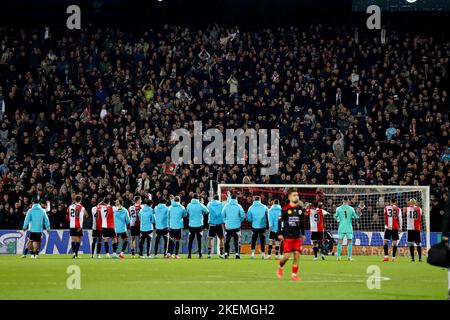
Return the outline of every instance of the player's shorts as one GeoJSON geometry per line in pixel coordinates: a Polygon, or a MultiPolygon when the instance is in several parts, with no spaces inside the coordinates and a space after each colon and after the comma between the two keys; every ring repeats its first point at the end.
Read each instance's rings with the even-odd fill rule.
{"type": "Polygon", "coordinates": [[[338,232],[338,238],[339,240],[343,240],[345,238],[348,240],[352,240],[353,236],[353,232],[338,232]]]}
{"type": "Polygon", "coordinates": [[[208,237],[211,238],[213,238],[217,236],[219,239],[223,239],[224,237],[224,232],[223,225],[219,224],[221,225],[209,225],[208,237]]]}
{"type": "Polygon", "coordinates": [[[167,235],[168,231],[168,229],[166,228],[164,229],[156,229],[156,235],[165,236],[167,235]]]}
{"type": "Polygon", "coordinates": [[[140,230],[139,227],[135,226],[131,226],[130,229],[130,233],[132,237],[137,236],[141,235],[140,234],[140,230]]]}
{"type": "Polygon", "coordinates": [[[92,230],[92,237],[95,238],[101,238],[103,234],[103,231],[101,230],[92,230]]]}
{"type": "Polygon", "coordinates": [[[289,239],[289,238],[283,240],[283,249],[285,253],[288,253],[294,251],[301,251],[302,245],[302,240],[301,238],[289,239]]]}
{"type": "Polygon", "coordinates": [[[399,234],[398,230],[394,230],[386,229],[384,233],[384,239],[387,240],[395,240],[393,241],[399,240],[399,234]]]}
{"type": "Polygon", "coordinates": [[[127,239],[128,237],[127,232],[120,232],[122,233],[117,233],[117,237],[120,237],[122,239],[127,239]]]}
{"type": "Polygon", "coordinates": [[[314,241],[322,241],[324,238],[324,232],[322,231],[312,231],[311,234],[311,240],[314,241]]]}
{"type": "Polygon", "coordinates": [[[176,240],[180,240],[181,238],[181,229],[169,229],[169,233],[170,237],[176,240]]]}
{"type": "Polygon", "coordinates": [[[407,242],[414,243],[418,244],[421,243],[421,234],[420,230],[408,230],[407,233],[407,242]]]}
{"type": "Polygon", "coordinates": [[[204,227],[189,227],[189,232],[192,233],[198,233],[202,234],[203,228],[204,227]]]}
{"type": "Polygon", "coordinates": [[[269,239],[271,240],[280,241],[279,238],[280,234],[281,235],[283,234],[280,232],[276,232],[270,231],[269,235],[269,239]]]}
{"type": "Polygon", "coordinates": [[[70,228],[70,236],[75,237],[82,237],[83,233],[82,229],[80,228],[70,228]]]}
{"type": "Polygon", "coordinates": [[[104,228],[103,231],[103,238],[112,238],[116,237],[116,233],[114,228],[104,228]]]}
{"type": "Polygon", "coordinates": [[[153,231],[153,230],[149,231],[140,231],[140,236],[141,238],[150,237],[151,239],[153,231]]]}
{"type": "Polygon", "coordinates": [[[41,238],[42,234],[41,232],[29,232],[29,239],[30,241],[41,242],[41,238]]]}

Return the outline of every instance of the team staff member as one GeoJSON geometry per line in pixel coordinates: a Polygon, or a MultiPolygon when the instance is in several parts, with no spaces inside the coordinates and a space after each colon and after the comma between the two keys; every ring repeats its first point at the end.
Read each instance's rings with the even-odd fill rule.
{"type": "Polygon", "coordinates": [[[236,259],[240,259],[240,231],[241,225],[245,217],[245,213],[242,207],[238,202],[236,198],[236,195],[232,195],[230,201],[226,204],[222,210],[222,214],[225,222],[226,233],[225,248],[225,256],[226,260],[229,256],[231,238],[234,238],[235,254],[236,259]]]}
{"type": "MultiPolygon", "coordinates": [[[[46,212],[39,203],[39,200],[35,199],[32,206],[27,212],[23,226],[23,230],[26,231],[30,225],[29,232],[29,239],[32,243],[31,258],[38,258],[40,248],[42,232],[43,232],[44,228],[48,231],[50,231],[50,224],[48,216],[46,212]]],[[[42,203],[45,204],[45,202],[42,203]]]]}
{"type": "Polygon", "coordinates": [[[206,206],[199,200],[199,195],[195,194],[192,199],[190,203],[188,204],[186,209],[189,220],[189,232],[188,253],[188,257],[190,260],[191,255],[194,237],[196,236],[197,240],[199,258],[202,258],[202,231],[204,222],[203,215],[209,212],[206,206]]]}
{"type": "Polygon", "coordinates": [[[248,210],[247,215],[247,221],[251,222],[252,229],[251,250],[251,259],[254,259],[255,255],[255,250],[257,241],[259,236],[260,241],[261,253],[261,258],[264,259],[265,257],[265,233],[268,226],[268,207],[261,203],[259,195],[257,196],[252,204],[248,210]]]}
{"type": "MultiPolygon", "coordinates": [[[[281,235],[279,228],[278,230],[279,224],[279,220],[281,216],[282,208],[280,204],[278,199],[275,199],[272,205],[269,210],[269,226],[270,230],[269,235],[269,239],[268,256],[265,258],[270,260],[272,252],[273,244],[275,244],[275,255],[276,259],[280,259],[279,252],[280,246],[279,236],[281,235]]],[[[283,254],[281,249],[280,254],[283,254]]]]}
{"type": "MultiPolygon", "coordinates": [[[[114,220],[115,230],[117,237],[122,239],[122,249],[120,255],[119,253],[119,258],[124,259],[124,253],[126,250],[128,243],[127,226],[130,222],[129,212],[123,206],[122,200],[116,200],[116,206],[112,209],[114,209],[114,220]]],[[[118,241],[116,244],[113,244],[113,250],[114,254],[117,254],[118,241]]]]}

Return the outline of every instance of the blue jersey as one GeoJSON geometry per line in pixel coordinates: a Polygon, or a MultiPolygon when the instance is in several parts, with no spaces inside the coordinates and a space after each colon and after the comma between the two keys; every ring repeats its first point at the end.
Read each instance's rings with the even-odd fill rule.
{"type": "Polygon", "coordinates": [[[127,226],[130,222],[130,217],[127,210],[124,208],[118,209],[114,206],[114,224],[116,233],[123,233],[127,232],[127,226]]]}
{"type": "Polygon", "coordinates": [[[230,201],[231,197],[229,195],[226,202],[222,202],[218,200],[214,200],[210,201],[207,205],[207,207],[209,211],[208,223],[211,225],[217,225],[224,224],[224,220],[222,214],[222,210],[225,205],[230,201]]]}
{"type": "Polygon", "coordinates": [[[172,229],[176,230],[181,229],[184,227],[183,218],[187,215],[185,207],[178,202],[176,202],[172,200],[171,205],[168,210],[169,220],[169,228],[172,229]]]}
{"type": "Polygon", "coordinates": [[[154,217],[154,212],[152,208],[147,205],[144,205],[140,211],[139,213],[140,225],[140,231],[143,232],[153,231],[154,217]]]}
{"type": "Polygon", "coordinates": [[[28,211],[25,218],[23,226],[23,230],[29,229],[29,231],[34,233],[38,233],[43,232],[44,226],[46,230],[50,230],[50,224],[48,216],[45,210],[38,204],[34,204],[28,211]]]}
{"type": "Polygon", "coordinates": [[[271,231],[276,233],[279,232],[279,220],[281,216],[282,207],[278,204],[273,204],[269,210],[269,226],[271,231]]]}
{"type": "Polygon", "coordinates": [[[267,220],[268,212],[268,208],[258,200],[253,202],[253,203],[248,210],[247,215],[247,220],[252,223],[252,228],[257,229],[263,229],[267,228],[268,225],[267,220]]]}
{"type": "Polygon", "coordinates": [[[169,211],[167,206],[163,203],[159,203],[154,209],[155,221],[155,226],[156,230],[160,230],[167,229],[168,227],[168,213],[169,211]]]}
{"type": "Polygon", "coordinates": [[[239,229],[241,228],[241,224],[245,217],[245,213],[241,205],[239,204],[238,203],[236,199],[232,199],[223,207],[222,211],[222,215],[224,219],[225,223],[225,228],[228,230],[235,229],[239,229]]]}
{"type": "Polygon", "coordinates": [[[188,217],[189,217],[189,227],[202,227],[203,225],[203,215],[208,213],[209,212],[206,206],[203,204],[197,199],[192,199],[190,203],[188,204],[186,209],[188,217]]]}

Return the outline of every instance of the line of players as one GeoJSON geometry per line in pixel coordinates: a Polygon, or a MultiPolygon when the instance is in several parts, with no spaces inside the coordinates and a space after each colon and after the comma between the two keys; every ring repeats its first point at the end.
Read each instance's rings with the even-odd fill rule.
{"type": "MultiPolygon", "coordinates": [[[[92,233],[93,241],[91,246],[92,258],[96,250],[99,259],[103,243],[107,256],[109,257],[109,243],[108,239],[112,239],[112,258],[123,258],[128,245],[128,237],[127,230],[129,225],[131,240],[130,247],[133,258],[136,252],[136,245],[140,257],[144,257],[144,246],[147,245],[146,256],[151,258],[150,252],[152,235],[155,231],[154,252],[156,257],[161,237],[164,242],[164,253],[167,258],[179,258],[181,232],[184,227],[184,219],[188,217],[189,239],[188,247],[190,259],[194,240],[197,237],[198,248],[202,248],[201,244],[204,225],[204,215],[208,215],[208,257],[211,257],[212,247],[216,236],[220,244],[220,257],[229,258],[231,238],[234,240],[236,258],[240,259],[240,227],[245,218],[252,225],[251,258],[255,257],[256,244],[259,237],[262,258],[270,259],[274,246],[276,259],[280,259],[286,244],[280,246],[281,241],[288,228],[282,220],[282,212],[288,210],[288,205],[282,208],[278,200],[274,200],[270,209],[261,202],[260,198],[256,197],[246,214],[234,195],[228,193],[226,201],[220,202],[218,194],[205,206],[196,194],[186,208],[180,202],[180,198],[171,196],[166,203],[163,199],[153,208],[151,199],[142,200],[139,196],[134,198],[134,204],[127,209],[124,208],[121,200],[116,200],[114,207],[110,205],[108,197],[91,210],[93,221],[92,233]],[[265,234],[268,227],[270,229],[268,255],[265,255],[265,234]],[[122,248],[118,256],[119,237],[122,239],[122,248]]],[[[49,203],[35,201],[32,207],[27,214],[23,228],[29,231],[29,240],[24,253],[31,249],[32,257],[37,257],[39,250],[41,233],[44,227],[49,230],[50,226],[46,212],[51,208],[49,203]]],[[[318,252],[321,251],[321,257],[325,260],[322,248],[324,237],[324,216],[328,214],[317,201],[311,204],[299,202],[300,212],[309,217],[311,237],[313,244],[314,260],[318,259],[318,252]]],[[[399,233],[402,229],[402,211],[396,204],[395,199],[391,199],[389,203],[384,209],[385,228],[384,239],[384,261],[388,261],[388,241],[392,240],[392,260],[395,261],[399,233]]],[[[415,199],[410,199],[403,211],[407,218],[407,240],[409,244],[412,261],[414,261],[414,246],[416,246],[420,262],[422,257],[420,229],[421,225],[422,212],[415,199]]],[[[70,224],[70,232],[73,257],[77,259],[82,235],[82,225],[87,213],[81,203],[81,195],[76,195],[73,203],[67,208],[67,218],[70,224]]],[[[334,217],[339,223],[338,260],[341,255],[343,238],[347,237],[348,249],[348,258],[351,260],[353,232],[351,220],[345,224],[340,222],[347,220],[346,211],[340,216],[337,209],[334,217]]],[[[304,217],[299,220],[299,232],[304,238],[304,217]]],[[[199,258],[203,254],[199,249],[199,258]]],[[[360,218],[355,213],[353,218],[360,218]]]]}

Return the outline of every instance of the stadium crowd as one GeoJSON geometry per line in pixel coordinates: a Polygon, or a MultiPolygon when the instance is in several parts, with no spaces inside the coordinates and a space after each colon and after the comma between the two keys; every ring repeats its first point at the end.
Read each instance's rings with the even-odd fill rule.
{"type": "Polygon", "coordinates": [[[102,196],[122,197],[127,208],[135,195],[161,197],[179,193],[185,203],[193,192],[208,195],[210,181],[228,183],[365,184],[431,185],[431,230],[441,231],[441,219],[446,201],[450,161],[449,83],[448,72],[449,41],[436,36],[397,33],[388,29],[386,44],[381,42],[378,34],[318,25],[300,31],[297,27],[245,31],[214,26],[201,30],[166,25],[158,29],[149,29],[141,33],[89,26],[79,31],[0,29],[0,197],[0,228],[19,228],[33,197],[49,199],[53,207],[49,214],[52,228],[67,228],[65,214],[73,193],[83,193],[85,208],[93,207],[102,196]],[[170,156],[174,141],[170,140],[171,131],[183,127],[192,129],[194,119],[203,121],[204,130],[215,127],[223,131],[228,128],[278,128],[280,132],[280,167],[278,175],[261,176],[258,165],[180,165],[172,163],[170,156]]]}

